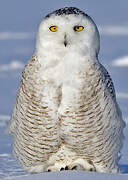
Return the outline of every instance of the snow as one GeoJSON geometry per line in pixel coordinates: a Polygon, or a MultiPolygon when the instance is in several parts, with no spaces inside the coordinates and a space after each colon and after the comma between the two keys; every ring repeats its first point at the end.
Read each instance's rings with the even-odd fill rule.
{"type": "Polygon", "coordinates": [[[23,69],[24,65],[22,62],[15,60],[13,61],[12,61],[8,64],[6,64],[0,65],[0,72],[6,71],[15,70],[23,69]]]}
{"type": "Polygon", "coordinates": [[[0,121],[5,121],[10,119],[10,116],[6,115],[0,115],[0,121]]]}
{"type": "Polygon", "coordinates": [[[102,35],[117,36],[117,35],[122,36],[127,36],[128,34],[128,26],[127,25],[123,26],[124,25],[120,26],[116,26],[110,25],[112,26],[101,26],[100,25],[99,30],[102,35]]]}
{"type": "Polygon", "coordinates": [[[6,125],[7,121],[11,120],[10,119],[10,116],[6,115],[0,115],[0,127],[4,127],[6,125]]]}
{"type": "Polygon", "coordinates": [[[0,154],[0,157],[9,157],[9,154],[5,154],[7,153],[3,154],[0,154]]]}
{"type": "Polygon", "coordinates": [[[128,73],[128,48],[127,44],[128,34],[128,15],[127,10],[128,4],[128,0],[120,1],[114,0],[109,3],[105,0],[99,0],[99,2],[87,0],[86,1],[80,0],[79,1],[67,0],[62,1],[58,0],[51,1],[51,0],[44,1],[40,0],[36,1],[31,1],[31,7],[30,5],[30,1],[23,0],[21,1],[13,0],[13,4],[11,1],[1,1],[0,12],[0,87],[0,180],[4,179],[21,180],[52,180],[56,179],[84,180],[93,179],[98,180],[102,179],[106,180],[121,179],[128,179],[128,104],[128,85],[127,81],[128,73]],[[36,32],[41,19],[48,13],[58,8],[64,7],[66,6],[71,6],[80,8],[90,15],[98,25],[98,29],[100,30],[101,40],[101,49],[99,58],[102,64],[104,64],[111,75],[114,83],[117,94],[117,100],[121,108],[123,115],[123,117],[127,125],[124,131],[125,135],[125,139],[120,162],[120,167],[122,170],[122,174],[110,174],[91,172],[65,171],[63,172],[35,174],[27,174],[12,156],[12,144],[13,140],[12,137],[5,135],[6,125],[10,117],[15,99],[20,80],[22,69],[34,52],[36,32]]]}
{"type": "MultiPolygon", "coordinates": [[[[113,60],[112,64],[113,66],[122,67],[128,67],[128,55],[126,56],[120,57],[115,60],[113,60]]],[[[127,29],[127,31],[128,31],[128,30],[127,29]]]]}
{"type": "Polygon", "coordinates": [[[30,39],[34,38],[35,34],[36,33],[28,32],[9,32],[5,31],[7,32],[0,32],[0,40],[18,40],[16,39],[21,40],[30,39]]]}
{"type": "Polygon", "coordinates": [[[76,171],[62,171],[64,172],[60,171],[62,172],[53,172],[43,173],[39,174],[27,175],[17,177],[9,178],[11,177],[7,178],[4,179],[8,180],[6,179],[11,180],[67,180],[65,179],[70,180],[95,180],[93,179],[98,180],[107,180],[107,179],[111,180],[115,179],[118,180],[122,179],[120,180],[127,180],[128,178],[128,176],[127,175],[123,175],[119,174],[120,175],[114,174],[110,174],[100,173],[92,172],[76,171]]]}
{"type": "Polygon", "coordinates": [[[118,92],[120,93],[116,93],[116,97],[122,99],[128,99],[128,91],[127,93],[123,92],[118,92]]]}

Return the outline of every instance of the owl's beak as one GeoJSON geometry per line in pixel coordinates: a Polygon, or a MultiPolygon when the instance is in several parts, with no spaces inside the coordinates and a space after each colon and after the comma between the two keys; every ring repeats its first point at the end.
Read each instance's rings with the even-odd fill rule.
{"type": "Polygon", "coordinates": [[[64,46],[66,47],[68,43],[67,42],[67,38],[65,33],[64,38],[64,46]]]}

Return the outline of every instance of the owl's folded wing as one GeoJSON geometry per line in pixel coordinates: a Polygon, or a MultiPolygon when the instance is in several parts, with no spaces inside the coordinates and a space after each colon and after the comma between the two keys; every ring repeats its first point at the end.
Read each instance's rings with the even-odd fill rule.
{"type": "Polygon", "coordinates": [[[25,68],[22,74],[22,77],[18,91],[15,104],[11,118],[11,119],[8,124],[7,133],[8,134],[14,135],[18,129],[21,123],[21,119],[23,119],[25,117],[28,110],[28,107],[31,102],[34,101],[34,97],[33,97],[35,85],[35,81],[34,80],[32,81],[34,74],[36,74],[37,68],[38,70],[38,66],[39,65],[35,66],[36,61],[36,57],[34,56],[33,56],[29,63],[25,68]]]}
{"type": "Polygon", "coordinates": [[[100,68],[103,75],[103,80],[105,84],[107,89],[108,89],[110,93],[113,98],[116,98],[116,95],[114,86],[111,78],[108,72],[105,67],[101,64],[100,63],[100,68]]]}

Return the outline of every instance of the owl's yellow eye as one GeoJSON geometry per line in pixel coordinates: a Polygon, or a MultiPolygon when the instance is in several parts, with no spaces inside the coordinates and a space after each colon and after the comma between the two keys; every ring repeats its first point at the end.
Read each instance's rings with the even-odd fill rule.
{"type": "Polygon", "coordinates": [[[50,31],[54,32],[58,31],[58,27],[56,26],[52,26],[48,28],[50,29],[50,31]]]}
{"type": "Polygon", "coordinates": [[[82,26],[75,26],[74,29],[74,31],[78,31],[78,32],[83,30],[85,28],[82,26]]]}

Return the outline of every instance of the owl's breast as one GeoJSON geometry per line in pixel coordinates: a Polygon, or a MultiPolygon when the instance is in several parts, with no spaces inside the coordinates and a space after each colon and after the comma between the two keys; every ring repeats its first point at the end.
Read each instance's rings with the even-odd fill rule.
{"type": "Polygon", "coordinates": [[[88,71],[88,64],[84,63],[86,62],[82,63],[80,62],[79,58],[77,59],[64,58],[62,61],[53,66],[47,68],[42,71],[42,77],[43,79],[53,83],[57,86],[70,86],[72,88],[79,88],[83,82],[84,80],[85,82],[85,72],[88,71]],[[84,75],[81,76],[81,74],[84,74],[84,75]]]}

